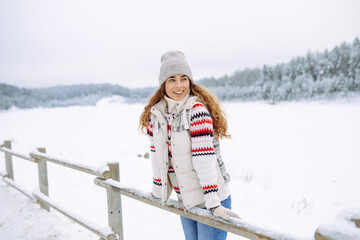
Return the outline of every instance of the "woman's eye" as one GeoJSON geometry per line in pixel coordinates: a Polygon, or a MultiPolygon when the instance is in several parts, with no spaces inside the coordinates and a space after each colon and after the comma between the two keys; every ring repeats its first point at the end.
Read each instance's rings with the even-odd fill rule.
{"type": "Polygon", "coordinates": [[[185,77],[181,79],[183,80],[184,81],[188,80],[189,79],[185,77]]]}

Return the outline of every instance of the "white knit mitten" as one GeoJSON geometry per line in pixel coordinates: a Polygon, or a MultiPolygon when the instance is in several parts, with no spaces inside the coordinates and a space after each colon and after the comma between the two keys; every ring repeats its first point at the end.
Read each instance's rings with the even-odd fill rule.
{"type": "Polygon", "coordinates": [[[231,211],[231,210],[220,205],[220,206],[217,207],[212,211],[214,216],[224,218],[222,219],[229,220],[231,216],[232,217],[233,217],[241,219],[237,214],[231,211]]]}

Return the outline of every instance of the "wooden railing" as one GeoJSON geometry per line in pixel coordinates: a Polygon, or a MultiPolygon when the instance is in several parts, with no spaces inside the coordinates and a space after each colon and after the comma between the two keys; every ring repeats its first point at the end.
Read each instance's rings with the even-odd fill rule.
{"type": "Polygon", "coordinates": [[[83,172],[91,174],[102,179],[109,179],[110,177],[115,180],[119,179],[119,163],[109,163],[105,166],[97,168],[81,164],[68,160],[48,155],[45,148],[40,148],[27,154],[17,152],[11,149],[11,141],[4,141],[4,144],[1,145],[0,150],[5,153],[5,157],[6,171],[1,171],[0,173],[2,180],[28,197],[38,202],[45,210],[50,211],[50,207],[51,207],[79,224],[96,234],[102,239],[112,240],[117,239],[123,239],[122,234],[121,201],[120,195],[110,190],[108,192],[108,223],[110,228],[107,227],[103,228],[82,218],[72,213],[63,206],[49,198],[49,191],[47,167],[47,162],[50,162],[70,168],[83,172]],[[38,165],[38,170],[39,188],[32,191],[27,190],[24,186],[14,181],[14,174],[12,160],[12,156],[29,161],[38,165]]]}
{"type": "MultiPolygon", "coordinates": [[[[197,221],[238,235],[253,240],[300,240],[305,238],[300,238],[286,234],[279,233],[249,224],[242,220],[232,219],[228,221],[215,217],[207,210],[194,207],[189,210],[185,210],[181,202],[170,199],[165,205],[160,200],[152,198],[148,193],[129,187],[122,185],[119,180],[119,163],[109,163],[105,166],[96,168],[46,154],[46,148],[40,148],[27,154],[20,153],[12,150],[10,141],[5,141],[0,150],[5,153],[6,171],[0,171],[0,175],[2,180],[28,197],[32,199],[37,200],[41,207],[49,211],[50,207],[63,214],[99,236],[103,240],[124,239],[123,233],[121,195],[123,195],[145,203],[162,209],[197,221]],[[80,216],[75,215],[59,204],[49,198],[47,168],[47,162],[51,162],[60,165],[80,171],[91,174],[96,176],[94,183],[99,186],[105,188],[107,193],[108,213],[108,228],[102,228],[84,219],[80,216]],[[14,175],[12,165],[12,157],[14,156],[38,164],[39,188],[32,191],[27,190],[27,189],[14,181],[14,175]]],[[[344,228],[334,229],[334,224],[326,224],[322,225],[316,230],[315,235],[306,239],[326,240],[349,239],[349,236],[360,236],[356,235],[356,231],[360,231],[360,209],[352,209],[343,211],[338,218],[343,218],[346,223],[354,226],[349,226],[355,232],[344,232],[344,228]]]]}

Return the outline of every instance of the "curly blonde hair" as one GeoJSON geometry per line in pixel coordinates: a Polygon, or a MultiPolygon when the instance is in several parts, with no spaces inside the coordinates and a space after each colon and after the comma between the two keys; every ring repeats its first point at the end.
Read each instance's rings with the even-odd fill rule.
{"type": "MultiPolygon", "coordinates": [[[[211,116],[213,123],[213,127],[217,135],[216,138],[231,138],[231,135],[227,133],[227,127],[228,129],[227,122],[225,112],[223,111],[217,98],[205,88],[190,81],[190,95],[196,95],[200,100],[207,108],[211,116]]],[[[165,95],[165,83],[163,83],[157,91],[151,96],[140,117],[139,122],[139,128],[144,134],[149,126],[149,121],[151,113],[150,111],[152,107],[162,99],[165,95]]]]}

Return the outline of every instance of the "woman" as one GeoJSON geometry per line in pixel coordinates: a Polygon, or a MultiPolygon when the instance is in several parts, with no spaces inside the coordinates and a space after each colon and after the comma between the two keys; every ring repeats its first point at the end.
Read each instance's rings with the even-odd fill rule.
{"type": "MultiPolygon", "coordinates": [[[[231,199],[228,183],[230,179],[220,154],[219,138],[231,136],[227,134],[227,123],[223,112],[217,100],[210,92],[194,83],[192,73],[183,53],[178,51],[165,52],[161,58],[161,64],[159,80],[159,88],[150,99],[140,118],[140,128],[147,131],[151,145],[151,157],[153,169],[153,185],[152,196],[166,202],[169,198],[173,188],[178,198],[184,205],[186,209],[196,206],[209,209],[214,215],[227,220],[238,215],[231,211],[231,199]]],[[[227,232],[195,221],[181,216],[181,221],[186,239],[226,239],[227,232]]]]}

